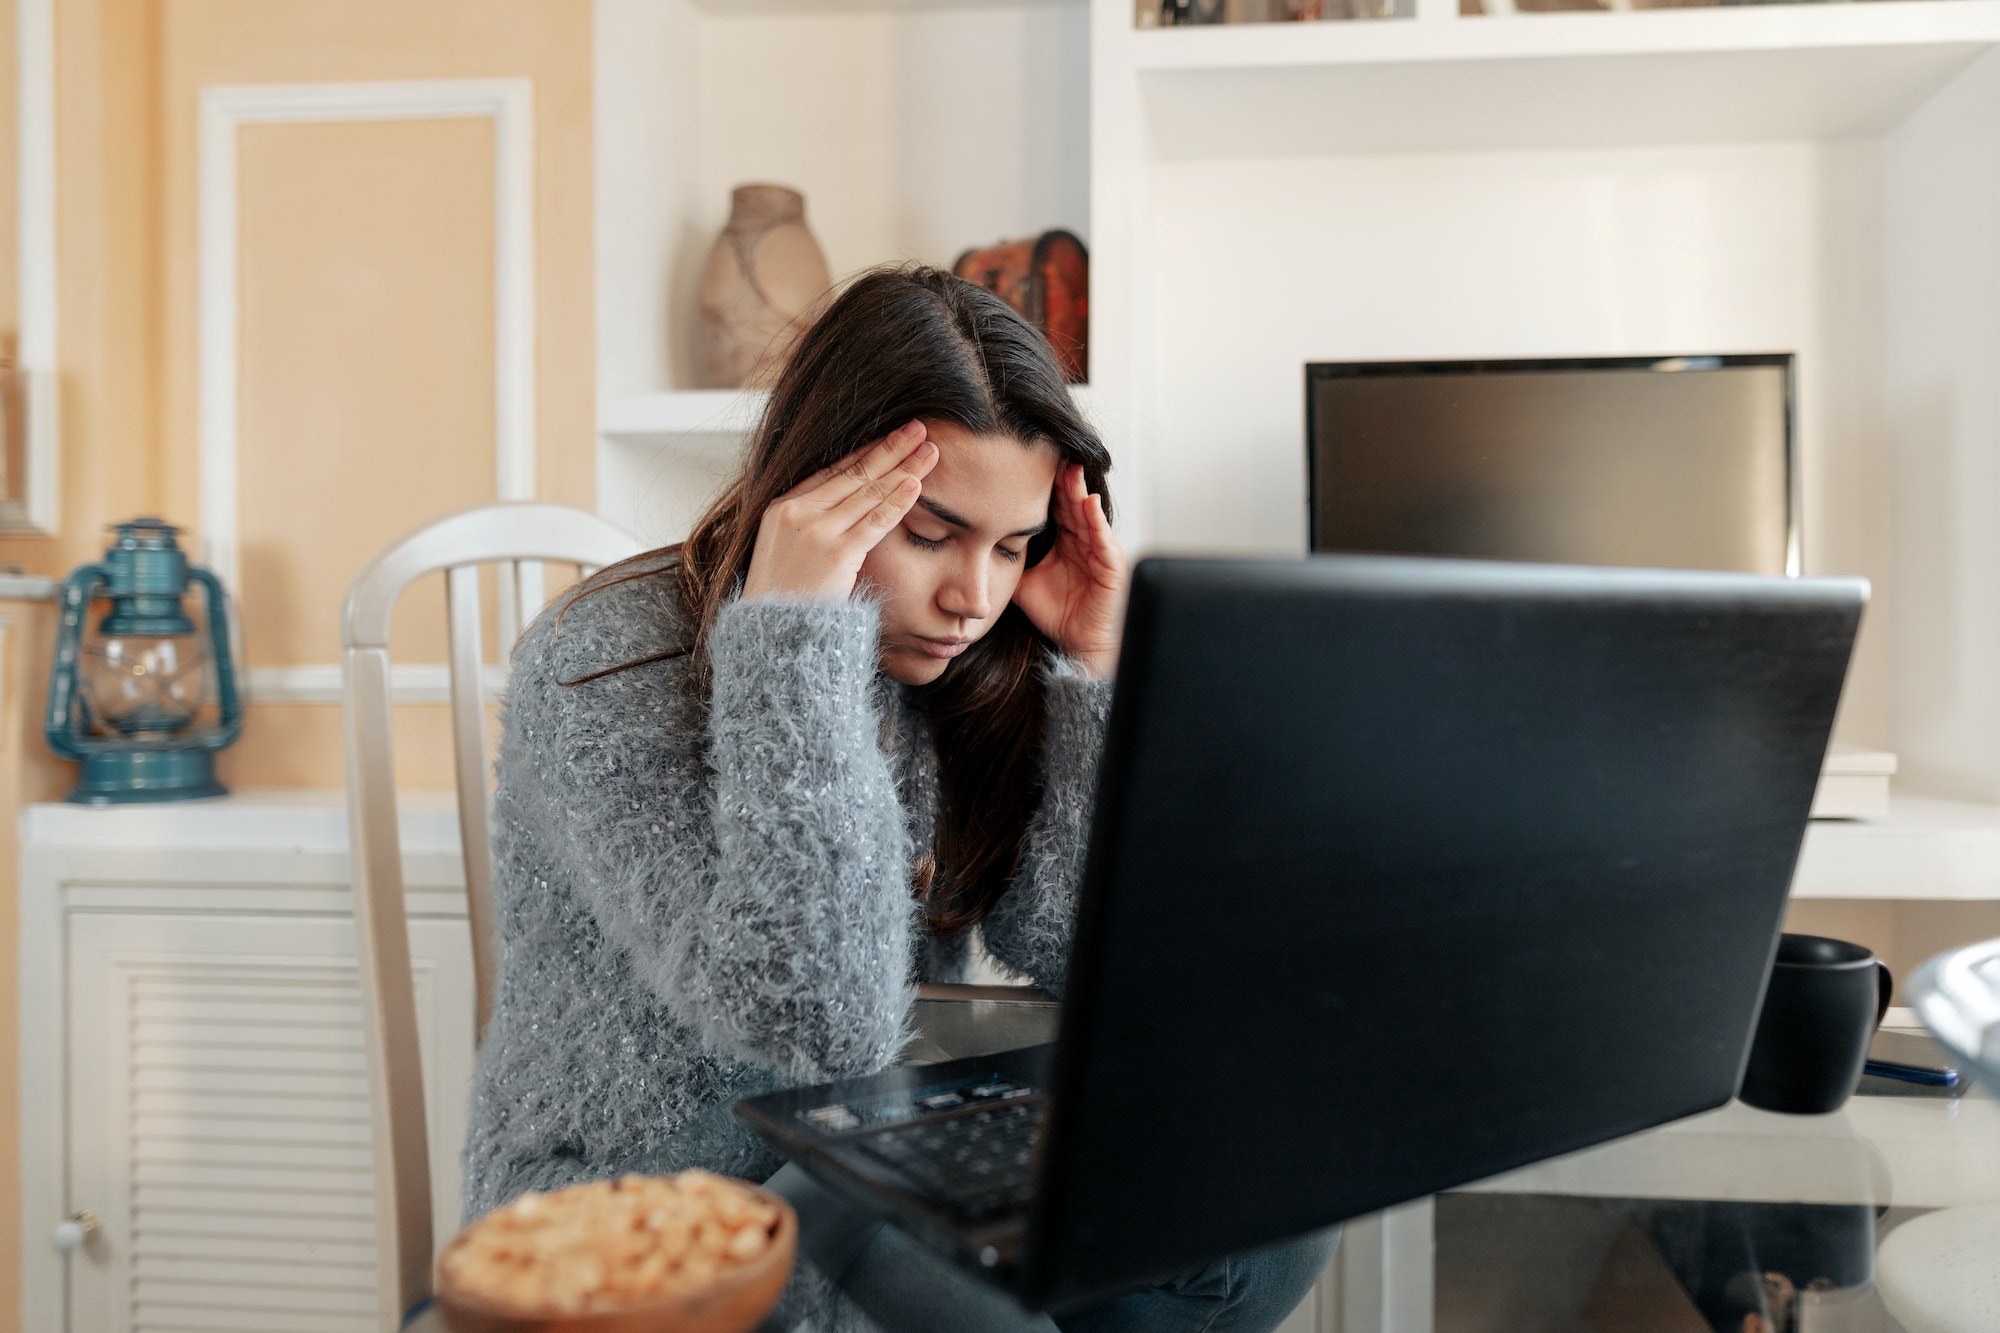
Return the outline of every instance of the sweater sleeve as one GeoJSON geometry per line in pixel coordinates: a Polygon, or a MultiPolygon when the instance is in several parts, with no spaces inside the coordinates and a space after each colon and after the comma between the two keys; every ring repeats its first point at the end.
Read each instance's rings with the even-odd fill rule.
{"type": "Polygon", "coordinates": [[[1092,817],[1098,768],[1104,743],[1112,686],[1066,658],[1055,658],[1049,667],[1043,771],[1044,795],[1024,837],[1022,860],[1014,882],[981,924],[982,943],[997,961],[1055,994],[1063,992],[1092,817]]]}
{"type": "Polygon", "coordinates": [[[892,1063],[906,1039],[913,918],[909,842],[871,699],[878,621],[873,605],[758,601],[725,606],[709,636],[714,688],[706,717],[706,766],[697,743],[667,744],[664,693],[680,679],[630,672],[604,677],[554,705],[561,719],[540,755],[545,799],[577,893],[602,932],[668,1013],[722,1050],[805,1082],[872,1071],[892,1063]]]}

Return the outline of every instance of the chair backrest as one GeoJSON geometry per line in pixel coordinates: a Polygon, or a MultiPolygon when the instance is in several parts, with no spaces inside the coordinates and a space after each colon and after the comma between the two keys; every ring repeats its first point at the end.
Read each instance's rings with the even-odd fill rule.
{"type": "Polygon", "coordinates": [[[497,944],[491,902],[492,863],[481,641],[480,566],[499,566],[498,637],[502,658],[543,603],[544,563],[578,565],[585,575],[636,554],[642,549],[630,535],[588,512],[544,504],[510,502],[462,512],[413,532],[376,555],[351,583],[342,619],[344,712],[351,877],[370,1084],[384,1327],[391,1329],[432,1291],[433,1227],[427,1129],[394,783],[388,638],[395,605],[410,583],[437,570],[446,574],[449,632],[449,669],[457,795],[477,995],[478,1034],[485,1031],[497,978],[497,944]]]}

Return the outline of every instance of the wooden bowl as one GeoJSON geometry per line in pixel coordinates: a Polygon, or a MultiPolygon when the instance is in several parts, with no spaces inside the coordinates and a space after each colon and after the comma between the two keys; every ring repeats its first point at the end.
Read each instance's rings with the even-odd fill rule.
{"type": "Polygon", "coordinates": [[[437,1304],[447,1327],[455,1333],[749,1333],[778,1301],[794,1266],[798,1235],[797,1215],[783,1197],[741,1181],[737,1183],[777,1209],[779,1217],[771,1244],[762,1255],[699,1291],[677,1291],[614,1309],[576,1314],[527,1313],[454,1288],[443,1276],[443,1258],[465,1240],[462,1231],[440,1256],[437,1304]]]}

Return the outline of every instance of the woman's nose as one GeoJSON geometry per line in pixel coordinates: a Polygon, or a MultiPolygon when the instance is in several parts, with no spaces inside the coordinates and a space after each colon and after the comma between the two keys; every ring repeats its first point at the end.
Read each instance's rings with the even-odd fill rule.
{"type": "Polygon", "coordinates": [[[962,565],[940,590],[939,605],[948,615],[969,620],[985,620],[992,614],[990,579],[983,561],[973,560],[962,565]]]}

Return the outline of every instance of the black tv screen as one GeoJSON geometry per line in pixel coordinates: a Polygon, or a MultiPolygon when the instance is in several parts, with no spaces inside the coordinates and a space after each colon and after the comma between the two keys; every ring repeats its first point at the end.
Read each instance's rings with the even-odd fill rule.
{"type": "Polygon", "coordinates": [[[1312,550],[1439,555],[1523,561],[1799,573],[1800,541],[1791,354],[1547,360],[1316,363],[1307,366],[1309,525],[1312,550]]]}

